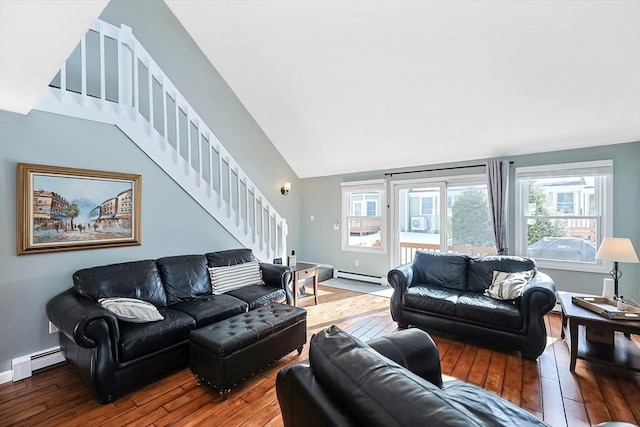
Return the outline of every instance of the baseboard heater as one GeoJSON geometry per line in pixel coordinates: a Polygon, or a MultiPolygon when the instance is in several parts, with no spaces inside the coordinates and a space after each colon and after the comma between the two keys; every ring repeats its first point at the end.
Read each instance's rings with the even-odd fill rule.
{"type": "Polygon", "coordinates": [[[32,376],[32,373],[36,371],[65,361],[65,359],[60,348],[61,347],[54,347],[42,351],[12,359],[12,368],[13,372],[12,377],[12,381],[15,382],[32,376]]]}
{"type": "Polygon", "coordinates": [[[386,278],[379,276],[371,275],[367,274],[350,272],[339,270],[334,270],[334,277],[367,282],[374,283],[374,284],[386,286],[387,284],[386,278]]]}

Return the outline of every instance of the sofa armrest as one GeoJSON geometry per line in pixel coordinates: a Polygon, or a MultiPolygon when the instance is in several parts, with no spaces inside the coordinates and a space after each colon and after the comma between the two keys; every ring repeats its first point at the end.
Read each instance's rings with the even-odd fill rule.
{"type": "Polygon", "coordinates": [[[48,300],[46,307],[46,312],[49,319],[62,333],[79,346],[89,348],[96,347],[99,341],[105,340],[103,327],[92,327],[98,322],[106,324],[108,332],[108,339],[113,349],[114,358],[118,356],[116,350],[119,339],[119,332],[118,321],[115,315],[90,299],[79,295],[72,288],[48,300]]]}
{"type": "Polygon", "coordinates": [[[365,343],[381,354],[435,385],[441,388],[443,383],[441,371],[441,367],[438,349],[431,337],[423,330],[414,328],[404,330],[385,336],[371,340],[365,343]]]}
{"type": "Polygon", "coordinates": [[[289,284],[292,279],[292,274],[291,269],[287,266],[277,264],[263,263],[259,263],[262,271],[263,281],[268,285],[283,289],[286,294],[287,303],[291,305],[293,304],[293,296],[289,287],[289,284]]]}
{"type": "Polygon", "coordinates": [[[527,359],[534,360],[543,352],[546,344],[546,328],[544,322],[544,317],[554,306],[556,302],[556,288],[552,279],[547,275],[538,271],[531,281],[524,288],[520,303],[523,319],[523,324],[526,331],[526,346],[520,353],[527,359]]]}
{"type": "Polygon", "coordinates": [[[284,427],[337,426],[345,427],[359,425],[349,414],[347,408],[342,407],[333,394],[321,386],[315,377],[307,362],[302,362],[284,367],[276,376],[276,390],[283,421],[284,427]]]}
{"type": "Polygon", "coordinates": [[[541,312],[543,315],[553,308],[556,302],[556,289],[554,281],[546,274],[538,271],[529,283],[524,287],[522,297],[522,303],[524,314],[527,314],[527,310],[534,309],[541,312]]]}
{"type": "Polygon", "coordinates": [[[394,288],[395,292],[403,293],[412,282],[413,278],[413,263],[407,263],[389,271],[387,277],[390,286],[394,288]]]}

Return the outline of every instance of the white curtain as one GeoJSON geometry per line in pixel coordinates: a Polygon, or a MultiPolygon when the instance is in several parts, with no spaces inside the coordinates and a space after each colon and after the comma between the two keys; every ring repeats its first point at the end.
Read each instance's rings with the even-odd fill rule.
{"type": "Polygon", "coordinates": [[[509,161],[489,161],[486,166],[486,170],[488,182],[488,197],[490,214],[492,221],[496,246],[498,255],[509,255],[507,231],[508,227],[507,196],[508,198],[509,166],[509,161]]]}

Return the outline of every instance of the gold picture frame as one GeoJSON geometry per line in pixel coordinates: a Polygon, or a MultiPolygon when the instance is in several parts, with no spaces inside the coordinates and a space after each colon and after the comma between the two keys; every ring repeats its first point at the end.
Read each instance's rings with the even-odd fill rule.
{"type": "Polygon", "coordinates": [[[141,217],[142,179],[141,175],[54,166],[17,163],[17,255],[36,253],[141,245],[141,217]]]}

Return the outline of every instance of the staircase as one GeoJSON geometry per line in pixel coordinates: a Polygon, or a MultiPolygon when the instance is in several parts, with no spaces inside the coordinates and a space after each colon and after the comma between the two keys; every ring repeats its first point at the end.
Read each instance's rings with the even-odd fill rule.
{"type": "Polygon", "coordinates": [[[133,34],[131,29],[123,24],[120,28],[97,19],[34,107],[39,110],[116,125],[124,133],[246,248],[251,248],[258,259],[269,261],[276,257],[286,257],[287,221],[279,215],[158,66],[133,34]]]}

